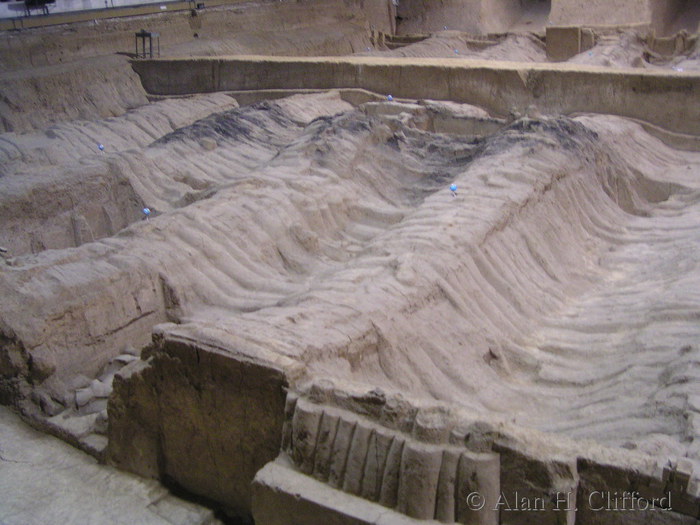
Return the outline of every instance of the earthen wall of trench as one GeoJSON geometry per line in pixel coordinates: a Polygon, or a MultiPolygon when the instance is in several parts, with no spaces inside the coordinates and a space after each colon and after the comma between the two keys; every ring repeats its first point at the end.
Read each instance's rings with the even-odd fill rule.
{"type": "Polygon", "coordinates": [[[137,61],[133,65],[148,92],[161,95],[178,95],[203,92],[268,89],[313,89],[360,88],[397,97],[449,100],[481,106],[498,115],[506,115],[514,111],[524,112],[532,105],[545,114],[601,113],[633,118],[654,124],[673,132],[694,135],[700,134],[700,109],[695,102],[700,95],[700,75],[688,73],[660,73],[548,64],[490,63],[479,61],[449,59],[435,60],[415,59],[411,61],[357,57],[326,58],[238,57],[232,58],[172,59],[137,61]]]}

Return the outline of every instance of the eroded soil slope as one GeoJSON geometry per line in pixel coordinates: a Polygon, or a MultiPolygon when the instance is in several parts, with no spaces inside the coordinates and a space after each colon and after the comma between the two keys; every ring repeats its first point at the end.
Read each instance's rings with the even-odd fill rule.
{"type": "Polygon", "coordinates": [[[92,378],[128,345],[146,344],[153,324],[173,320],[185,335],[216,334],[226,347],[261,348],[304,364],[305,375],[376,385],[456,403],[482,413],[496,413],[524,425],[660,454],[698,456],[693,416],[698,407],[695,398],[699,306],[696,287],[700,155],[670,149],[627,120],[602,116],[496,121],[477,108],[448,104],[369,103],[355,109],[334,93],[296,97],[218,113],[130,150],[99,158],[98,164],[119,170],[140,200],[161,213],[133,223],[116,235],[72,248],[16,257],[0,271],[5,366],[4,394],[27,409],[32,398],[50,415],[70,409],[82,378],[92,378]],[[437,124],[452,121],[452,134],[436,133],[437,124]]]}

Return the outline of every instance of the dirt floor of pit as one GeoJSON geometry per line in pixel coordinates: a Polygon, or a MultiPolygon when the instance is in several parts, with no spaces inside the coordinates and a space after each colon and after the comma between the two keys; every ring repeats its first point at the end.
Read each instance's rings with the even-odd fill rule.
{"type": "MultiPolygon", "coordinates": [[[[337,93],[307,95],[242,107],[228,94],[213,94],[150,102],[124,56],[92,47],[63,65],[64,49],[16,61],[0,80],[4,134],[0,135],[0,245],[7,249],[0,269],[3,400],[16,403],[70,441],[99,455],[105,446],[106,402],[114,375],[148,343],[153,325],[171,320],[194,334],[202,327],[231,335],[249,347],[267,348],[305,364],[307,374],[388,387],[458,404],[533,428],[636,450],[659,458],[686,457],[700,463],[698,318],[699,154],[671,149],[625,119],[596,115],[561,118],[494,119],[478,107],[435,102],[358,104],[337,93]],[[143,207],[154,211],[145,221],[143,207]]],[[[164,55],[267,52],[285,54],[369,54],[546,61],[543,41],[533,34],[494,35],[483,41],[448,30],[394,51],[377,47],[357,19],[340,26],[330,17],[310,29],[298,20],[284,37],[252,32],[231,39],[205,33],[164,48],[164,55]]],[[[625,32],[607,35],[571,62],[621,67],[700,69],[700,51],[696,44],[674,56],[651,59],[642,38],[625,32]]],[[[518,24],[540,23],[537,15],[518,24]]]]}
{"type": "Polygon", "coordinates": [[[51,523],[95,523],[159,525],[215,525],[219,522],[210,510],[174,497],[155,482],[100,465],[92,458],[53,437],[48,436],[29,427],[5,407],[0,407],[0,433],[2,445],[0,453],[0,519],[4,525],[41,525],[51,523]]]}
{"type": "Polygon", "coordinates": [[[107,153],[92,150],[76,171],[113,173],[116,167],[139,166],[120,173],[138,196],[129,206],[135,219],[143,202],[162,215],[132,224],[120,234],[70,250],[50,250],[14,258],[3,272],[4,296],[13,298],[2,318],[31,356],[34,368],[51,370],[43,380],[43,402],[71,407],[77,369],[86,378],[96,377],[114,349],[147,340],[151,325],[164,320],[214,327],[260,346],[272,340],[278,353],[304,361],[310,373],[382,385],[513,417],[522,424],[658,453],[696,456],[690,415],[695,409],[691,369],[697,361],[694,284],[699,155],[671,150],[630,122],[612,117],[519,120],[483,137],[436,134],[424,129],[429,109],[487,119],[484,113],[470,106],[369,104],[361,112],[332,94],[301,96],[223,112],[183,127],[135,151],[107,153]],[[460,187],[455,197],[446,188],[452,181],[460,187]],[[111,282],[120,282],[119,290],[107,291],[111,282]],[[65,315],[81,322],[65,326],[65,315]]]}

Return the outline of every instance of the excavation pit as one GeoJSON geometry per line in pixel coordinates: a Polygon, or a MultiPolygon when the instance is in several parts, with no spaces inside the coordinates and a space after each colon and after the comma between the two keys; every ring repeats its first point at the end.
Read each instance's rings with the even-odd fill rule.
{"type": "MultiPolygon", "coordinates": [[[[342,24],[358,56],[290,57],[252,55],[118,60],[130,80],[130,97],[143,101],[112,116],[75,118],[69,113],[48,127],[39,116],[7,112],[4,123],[31,128],[2,134],[3,170],[0,285],[0,397],[39,427],[124,470],[163,481],[235,517],[260,523],[694,523],[700,514],[696,468],[700,456],[697,438],[698,288],[698,89],[693,36],[680,36],[683,46],[641,67],[616,68],[578,62],[637,52],[640,60],[668,43],[603,33],[596,45],[567,63],[548,63],[540,36],[485,35],[482,40],[453,28],[399,47],[364,50],[379,30],[342,24]],[[522,43],[526,48],[519,63],[496,58],[522,43]],[[452,56],[459,51],[482,55],[490,61],[452,56]]],[[[281,45],[248,38],[226,44],[259,51],[281,45]]],[[[561,16],[562,4],[539,2],[531,15],[561,16]]],[[[163,51],[188,48],[163,27],[163,51]]],[[[248,5],[240,15],[251,21],[267,7],[248,5]]],[[[199,37],[195,49],[214,49],[217,39],[199,37]]],[[[302,28],[302,4],[286,7],[302,28]]],[[[381,15],[382,31],[392,30],[391,10],[381,15]]],[[[132,22],[124,22],[118,33],[132,36],[132,22]]],[[[6,82],[21,82],[32,75],[22,71],[6,82]]],[[[298,47],[329,45],[314,37],[298,47]]],[[[112,82],[107,74],[91,90],[112,82]]],[[[332,25],[326,13],[318,27],[332,25]]]]}

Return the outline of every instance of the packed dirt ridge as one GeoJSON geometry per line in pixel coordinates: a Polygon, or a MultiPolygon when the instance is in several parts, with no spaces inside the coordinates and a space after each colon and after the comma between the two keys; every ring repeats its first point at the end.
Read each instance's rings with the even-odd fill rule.
{"type": "MultiPolygon", "coordinates": [[[[262,523],[384,522],[535,523],[529,514],[465,508],[466,493],[524,494],[547,499],[572,490],[582,502],[595,491],[641,491],[656,513],[620,516],[621,523],[692,523],[700,516],[700,398],[697,394],[700,326],[700,138],[636,118],[579,112],[563,114],[536,105],[495,114],[478,105],[426,97],[408,99],[340,84],[333,89],[245,89],[161,97],[148,92],[131,49],[134,30],[158,28],[163,57],[243,55],[364,56],[453,64],[452,58],[477,60],[491,83],[488,63],[552,64],[566,54],[566,71],[617,71],[632,78],[639,69],[655,72],[644,88],[693,91],[700,66],[699,12],[686,2],[615,0],[620,9],[645,4],[628,22],[608,24],[597,1],[577,25],[572,1],[450,0],[440,7],[423,1],[338,0],[239,2],[153,14],[49,25],[0,33],[0,368],[0,400],[35,426],[118,468],[158,480],[211,508],[203,510],[156,491],[137,512],[156,523],[215,523],[217,519],[262,523]]],[[[15,524],[39,515],[9,496],[0,498],[0,521],[15,524]]],[[[613,514],[567,510],[566,523],[619,523],[613,514]]],[[[537,75],[514,72],[517,89],[541,90],[537,75]]],[[[284,64],[269,67],[266,76],[285,78],[284,64]]],[[[19,436],[10,417],[4,416],[5,436],[19,436]]],[[[610,91],[622,100],[626,80],[610,91]]],[[[559,523],[556,513],[542,515],[545,523],[559,523]]]]}

